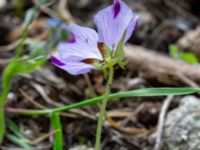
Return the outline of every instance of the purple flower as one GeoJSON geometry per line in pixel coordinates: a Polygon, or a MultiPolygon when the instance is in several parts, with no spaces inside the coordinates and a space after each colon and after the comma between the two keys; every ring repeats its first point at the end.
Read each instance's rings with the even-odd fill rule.
{"type": "Polygon", "coordinates": [[[62,42],[58,45],[58,55],[51,57],[51,62],[60,68],[65,70],[71,74],[76,75],[83,74],[89,72],[93,69],[95,69],[98,63],[104,61],[104,53],[107,46],[111,51],[116,51],[117,46],[121,40],[124,35],[124,39],[123,43],[126,43],[131,36],[137,25],[137,17],[134,17],[131,10],[123,1],[119,0],[114,0],[114,4],[100,11],[96,14],[94,18],[94,22],[96,25],[99,34],[94,30],[89,28],[76,25],[71,25],[65,26],[66,30],[71,31],[71,37],[68,41],[62,42]]]}

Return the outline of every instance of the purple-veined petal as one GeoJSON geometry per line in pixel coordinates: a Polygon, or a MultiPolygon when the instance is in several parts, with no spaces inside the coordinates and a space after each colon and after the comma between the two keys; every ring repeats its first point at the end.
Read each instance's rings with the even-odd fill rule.
{"type": "Polygon", "coordinates": [[[128,41],[132,34],[135,30],[137,27],[138,21],[138,17],[134,17],[136,18],[133,18],[131,22],[129,24],[126,31],[126,34],[124,42],[125,43],[128,41]]]}
{"type": "Polygon", "coordinates": [[[52,63],[57,66],[61,66],[60,67],[65,65],[65,64],[59,57],[59,56],[52,55],[51,58],[51,63],[52,63]]]}
{"type": "Polygon", "coordinates": [[[122,37],[129,24],[133,18],[133,14],[131,10],[123,1],[119,0],[114,0],[114,4],[100,11],[95,15],[94,20],[95,24],[96,24],[99,35],[99,41],[104,43],[110,48],[115,50],[115,47],[113,46],[116,46],[122,37]]]}
{"type": "Polygon", "coordinates": [[[68,40],[70,41],[62,42],[58,45],[58,52],[60,57],[67,62],[75,62],[80,61],[84,59],[91,58],[93,58],[101,60],[103,59],[101,54],[97,46],[98,39],[98,35],[95,30],[77,25],[69,25],[66,27],[65,28],[71,32],[71,38],[68,40]]]}
{"type": "Polygon", "coordinates": [[[93,68],[94,70],[94,66],[90,65],[91,64],[86,64],[82,62],[77,62],[71,63],[65,62],[60,58],[58,57],[60,56],[51,56],[51,62],[58,67],[64,70],[73,75],[77,75],[84,74],[90,72],[93,68]]]}
{"type": "Polygon", "coordinates": [[[67,63],[61,68],[63,69],[69,73],[73,75],[77,75],[84,74],[90,72],[93,68],[94,70],[94,66],[87,64],[86,64],[82,62],[78,62],[76,63],[67,63]]]}

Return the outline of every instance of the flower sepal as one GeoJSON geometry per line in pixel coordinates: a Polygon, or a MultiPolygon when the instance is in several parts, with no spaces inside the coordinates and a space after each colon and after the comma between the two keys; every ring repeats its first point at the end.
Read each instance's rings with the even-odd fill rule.
{"type": "Polygon", "coordinates": [[[123,69],[125,69],[126,64],[127,66],[128,61],[127,60],[123,60],[123,61],[118,62],[119,67],[123,69]]]}
{"type": "Polygon", "coordinates": [[[117,64],[117,60],[113,58],[107,58],[102,61],[98,61],[94,63],[93,64],[96,69],[104,71],[102,70],[115,66],[117,64]]]}
{"type": "Polygon", "coordinates": [[[111,59],[113,56],[113,50],[112,50],[107,46],[105,44],[105,54],[104,59],[106,60],[107,59],[111,59]]]}
{"type": "Polygon", "coordinates": [[[102,63],[100,67],[99,66],[99,70],[100,70],[103,72],[105,79],[108,75],[107,71],[108,72],[107,70],[110,68],[112,68],[117,64],[117,60],[115,59],[111,59],[109,60],[108,60],[102,63]]]}
{"type": "Polygon", "coordinates": [[[126,35],[126,31],[125,31],[122,37],[117,46],[115,53],[114,54],[115,59],[116,57],[117,63],[121,68],[125,68],[123,67],[127,64],[126,63],[124,60],[124,49],[123,48],[124,42],[126,35]]]}

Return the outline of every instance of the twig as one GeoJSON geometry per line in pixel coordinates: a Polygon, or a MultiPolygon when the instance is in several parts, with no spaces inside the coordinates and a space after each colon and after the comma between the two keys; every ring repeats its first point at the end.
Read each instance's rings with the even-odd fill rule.
{"type": "Polygon", "coordinates": [[[177,73],[176,75],[186,84],[190,86],[195,88],[199,88],[198,84],[196,84],[193,80],[178,72],[177,73]]]}
{"type": "Polygon", "coordinates": [[[180,14],[184,15],[182,16],[188,16],[186,17],[191,18],[196,21],[199,22],[200,20],[199,18],[193,15],[189,12],[188,12],[179,5],[178,5],[174,2],[170,0],[164,0],[164,2],[167,6],[180,14]]]}
{"type": "Polygon", "coordinates": [[[9,51],[13,50],[14,49],[18,46],[20,40],[18,40],[10,44],[4,46],[0,46],[0,52],[9,51]]]}
{"type": "Polygon", "coordinates": [[[28,141],[29,144],[35,145],[46,139],[51,136],[58,132],[60,132],[60,129],[56,129],[58,130],[55,130],[43,135],[40,137],[32,141],[28,141]]]}
{"type": "Polygon", "coordinates": [[[49,6],[53,4],[55,2],[53,1],[52,1],[46,5],[44,5],[40,6],[37,2],[37,0],[32,1],[34,2],[34,4],[40,8],[40,10],[48,15],[53,18],[58,18],[58,14],[56,13],[47,6],[49,6]]]}
{"type": "MultiPolygon", "coordinates": [[[[7,45],[0,46],[0,52],[4,52],[11,51],[16,49],[18,45],[20,40],[17,40],[7,45]]],[[[31,38],[27,38],[24,43],[27,44],[29,44],[30,39],[32,42],[32,40],[41,41],[46,39],[49,35],[48,31],[45,31],[40,34],[35,36],[36,37],[31,38]]]]}
{"type": "Polygon", "coordinates": [[[78,109],[73,109],[68,111],[70,112],[78,115],[89,119],[95,121],[97,120],[97,117],[95,115],[87,113],[88,112],[78,109]]]}
{"type": "Polygon", "coordinates": [[[0,59],[0,65],[4,65],[8,64],[11,60],[10,58],[3,58],[5,59],[0,59]]]}
{"type": "Polygon", "coordinates": [[[38,108],[43,109],[45,109],[48,108],[35,101],[30,97],[21,89],[19,89],[20,93],[30,102],[38,108]]]}
{"type": "MultiPolygon", "coordinates": [[[[36,106],[36,108],[44,109],[48,109],[48,107],[46,107],[43,105],[39,103],[34,100],[29,96],[21,89],[20,90],[21,94],[30,102],[34,105],[36,106]]],[[[77,118],[77,115],[75,115],[79,113],[74,114],[76,113],[71,111],[73,113],[62,112],[61,115],[65,117],[76,118],[77,118]]]]}
{"type": "MultiPolygon", "coordinates": [[[[70,110],[68,114],[68,112],[62,112],[61,115],[66,117],[77,118],[78,115],[84,117],[88,118],[92,120],[96,120],[96,117],[95,116],[88,113],[84,111],[77,109],[75,110],[70,110]]],[[[30,97],[21,89],[20,90],[21,94],[30,102],[38,108],[43,109],[48,109],[48,108],[44,106],[39,103],[38,103],[35,101],[30,97]]],[[[58,103],[61,107],[62,105],[63,104],[58,103]]],[[[47,96],[48,95],[44,96],[47,97],[47,96]]],[[[51,101],[53,101],[52,99],[51,101]]],[[[8,110],[10,110],[9,108],[8,110]]],[[[14,110],[13,108],[12,110],[14,110]]],[[[17,112],[17,109],[16,110],[17,112]]]]}
{"type": "Polygon", "coordinates": [[[144,128],[127,127],[123,127],[114,121],[108,114],[109,113],[105,113],[106,121],[108,121],[108,122],[112,128],[113,128],[120,131],[125,133],[134,135],[146,133],[146,132],[149,131],[144,128]]]}
{"type": "Polygon", "coordinates": [[[133,117],[131,116],[135,115],[135,113],[136,112],[132,111],[123,110],[119,109],[120,110],[116,109],[115,110],[111,110],[107,112],[108,115],[113,118],[124,117],[133,117]]]}
{"type": "Polygon", "coordinates": [[[88,74],[84,74],[84,77],[88,85],[90,92],[93,97],[96,97],[97,96],[94,90],[90,79],[88,74]]]}
{"type": "MultiPolygon", "coordinates": [[[[15,50],[19,44],[20,40],[21,39],[17,40],[7,45],[0,46],[0,52],[3,52],[15,50]]],[[[32,42],[32,39],[40,41],[40,40],[44,40],[48,35],[46,34],[49,34],[45,32],[44,34],[44,32],[40,34],[35,36],[36,37],[30,38],[26,38],[24,42],[26,44],[28,44],[31,39],[32,42]]]]}
{"type": "Polygon", "coordinates": [[[57,12],[56,14],[53,10],[52,10],[49,8],[45,6],[41,6],[40,8],[42,12],[46,13],[48,15],[53,18],[58,18],[57,12]]]}
{"type": "Polygon", "coordinates": [[[200,83],[200,66],[198,65],[192,65],[187,63],[180,60],[175,59],[156,53],[149,49],[143,48],[145,47],[131,45],[127,45],[123,48],[125,48],[125,55],[128,60],[127,68],[128,68],[133,71],[136,71],[142,73],[143,78],[152,80],[169,85],[183,85],[183,82],[177,76],[177,72],[187,77],[193,81],[197,83],[200,83]]]}
{"type": "Polygon", "coordinates": [[[34,82],[31,82],[31,85],[35,88],[45,101],[53,106],[59,107],[63,105],[54,101],[50,98],[49,98],[44,89],[42,86],[34,82]]]}
{"type": "Polygon", "coordinates": [[[67,6],[68,0],[60,0],[58,6],[59,13],[64,20],[65,20],[69,23],[75,23],[76,21],[75,20],[67,8],[68,8],[68,4],[67,6]]]}
{"type": "Polygon", "coordinates": [[[170,104],[173,99],[173,96],[168,96],[165,100],[162,106],[161,111],[159,117],[158,125],[157,134],[156,141],[155,145],[154,150],[160,150],[162,139],[163,131],[164,126],[165,118],[168,108],[170,104]]]}
{"type": "MultiPolygon", "coordinates": [[[[194,88],[199,88],[199,85],[193,81],[193,80],[182,74],[178,72],[177,71],[177,76],[186,84],[194,88]]],[[[200,95],[200,92],[198,92],[198,95],[200,95]]]]}

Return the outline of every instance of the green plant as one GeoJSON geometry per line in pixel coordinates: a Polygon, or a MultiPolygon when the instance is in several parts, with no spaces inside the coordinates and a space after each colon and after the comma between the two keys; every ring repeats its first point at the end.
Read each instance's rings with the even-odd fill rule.
{"type": "Polygon", "coordinates": [[[193,64],[197,64],[199,62],[198,58],[194,53],[190,52],[183,52],[179,49],[177,45],[173,44],[171,44],[170,46],[169,44],[170,55],[174,58],[179,59],[188,63],[193,64]]]}

